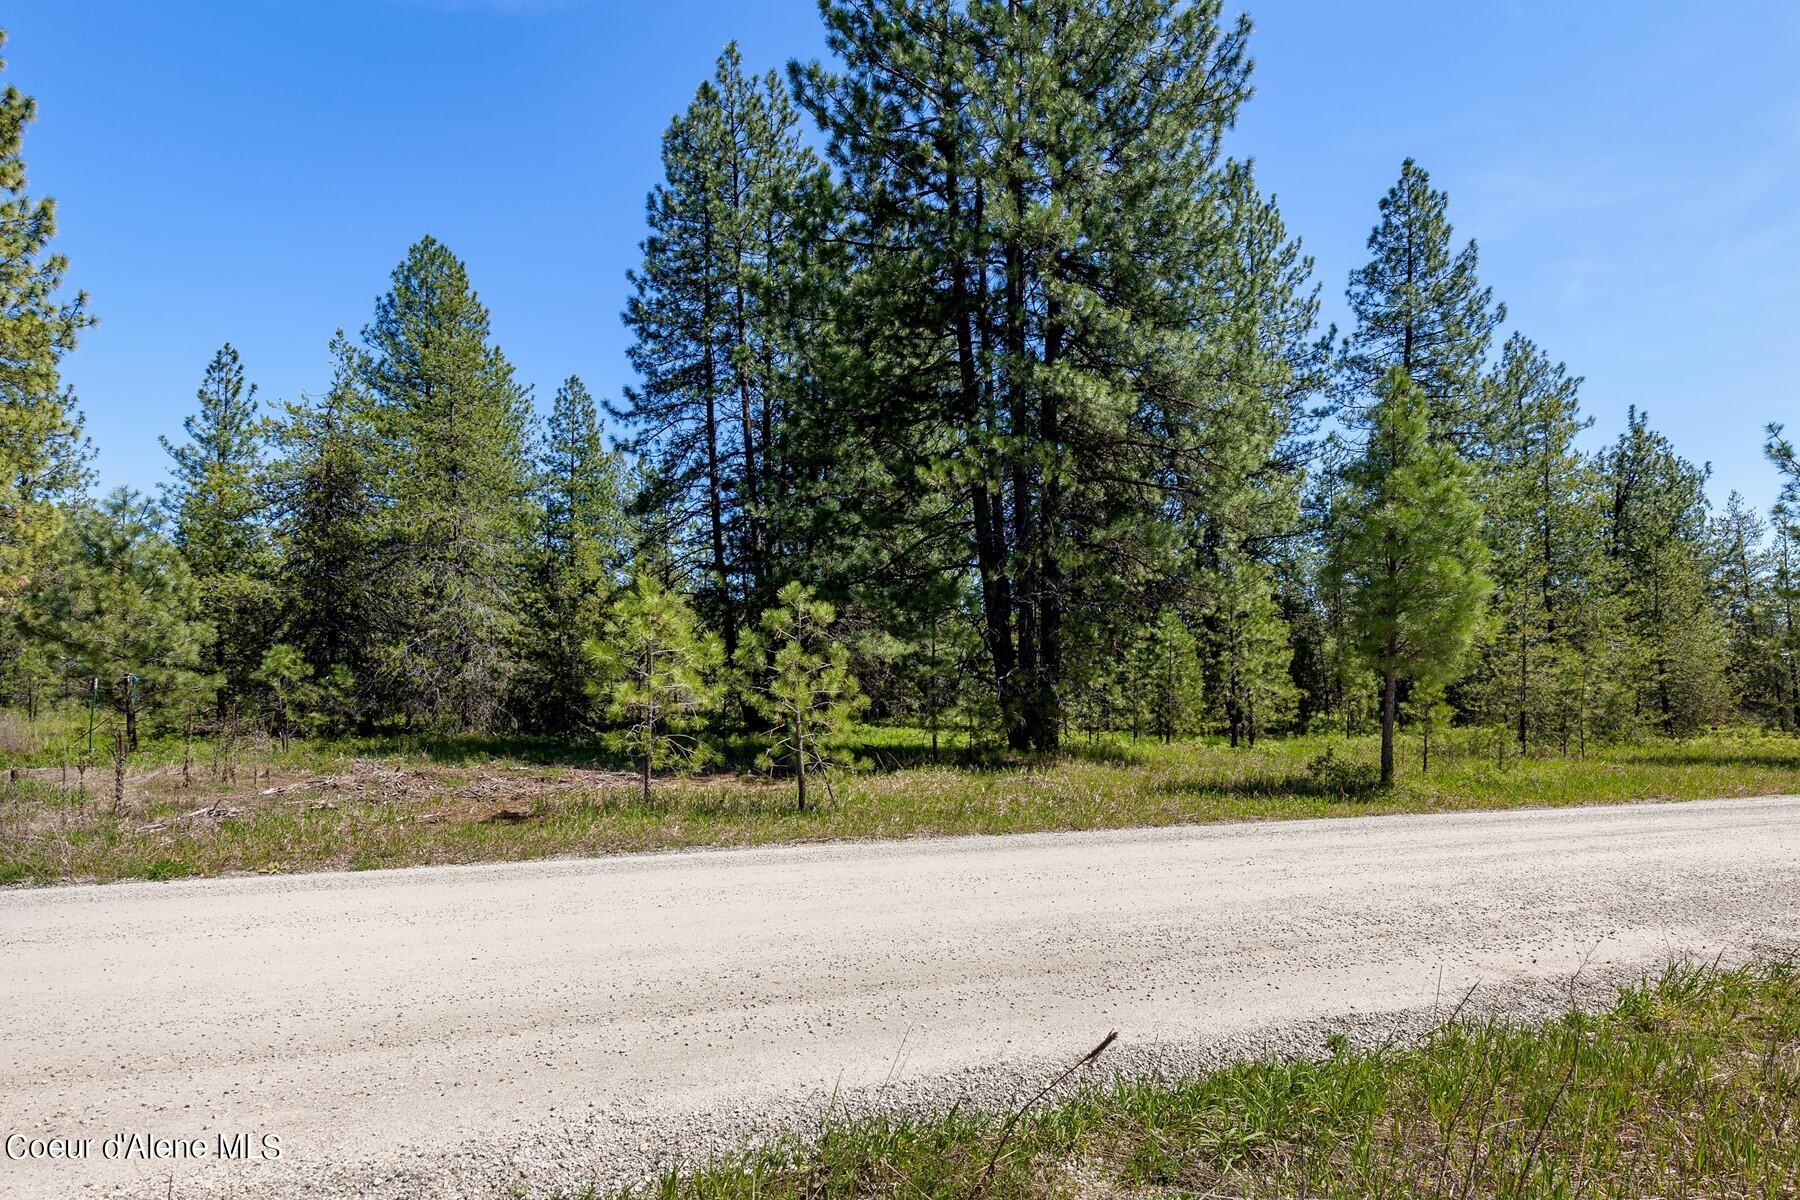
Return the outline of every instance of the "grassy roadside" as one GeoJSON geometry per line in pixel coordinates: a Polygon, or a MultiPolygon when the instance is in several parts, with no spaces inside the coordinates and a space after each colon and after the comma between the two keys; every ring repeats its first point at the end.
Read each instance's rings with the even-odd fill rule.
{"type": "Polygon", "coordinates": [[[1053,1197],[1164,1196],[1295,1197],[1793,1197],[1800,1194],[1800,975],[1791,966],[1759,965],[1736,970],[1675,969],[1653,984],[1625,991],[1613,1011],[1597,1016],[1575,1013],[1537,1029],[1476,1020],[1449,1023],[1415,1046],[1367,1052],[1338,1047],[1318,1061],[1258,1061],[1172,1084],[1114,1084],[1032,1109],[1007,1131],[1005,1119],[981,1114],[861,1120],[825,1127],[815,1139],[780,1143],[665,1179],[634,1200],[823,1200],[834,1197],[1048,1200],[1053,1197]]]}
{"type": "Polygon", "coordinates": [[[198,746],[185,784],[179,741],[150,743],[131,762],[124,804],[114,811],[110,766],[90,766],[82,788],[49,743],[12,755],[25,771],[17,785],[0,778],[0,883],[45,883],[500,861],[684,847],[1131,827],[1246,819],[1271,819],[1800,793],[1800,739],[1752,732],[1590,749],[1586,758],[1499,756],[1487,735],[1463,734],[1433,748],[1430,774],[1419,770],[1415,744],[1397,790],[1384,793],[1362,787],[1377,754],[1374,738],[1312,737],[1266,740],[1251,750],[1202,739],[1165,745],[1123,737],[1076,747],[1054,763],[975,757],[947,745],[943,764],[931,765],[925,736],[918,730],[872,727],[863,731],[865,770],[836,777],[832,796],[808,813],[795,812],[791,785],[758,777],[726,774],[659,781],[645,804],[628,769],[580,745],[518,739],[371,739],[242,750],[233,779],[214,777],[210,746],[198,746]]]}

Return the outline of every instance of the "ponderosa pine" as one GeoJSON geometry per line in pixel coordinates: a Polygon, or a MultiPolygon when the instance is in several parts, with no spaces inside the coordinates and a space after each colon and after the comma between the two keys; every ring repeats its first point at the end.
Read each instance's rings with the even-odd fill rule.
{"type": "Polygon", "coordinates": [[[1241,402],[1267,403],[1270,393],[1232,355],[1266,334],[1276,344],[1297,306],[1286,298],[1263,314],[1245,297],[1290,286],[1277,265],[1257,263],[1253,285],[1220,289],[1217,280],[1241,281],[1251,239],[1227,216],[1245,174],[1226,159],[1222,141],[1248,94],[1247,22],[1224,23],[1221,4],[1161,0],[1122,8],[1092,0],[966,5],[940,0],[824,4],[828,42],[845,65],[839,73],[817,64],[791,68],[802,102],[823,125],[844,181],[855,276],[840,310],[849,326],[834,420],[879,449],[886,508],[913,521],[886,546],[901,571],[927,554],[974,566],[993,688],[1007,741],[1017,749],[1056,750],[1061,732],[1069,613],[1125,595],[1147,596],[1167,577],[1179,540],[1168,519],[1180,496],[1200,494],[1239,424],[1241,402]]]}
{"type": "Polygon", "coordinates": [[[1403,162],[1399,179],[1379,203],[1380,219],[1367,240],[1372,259],[1352,273],[1346,296],[1356,324],[1343,349],[1341,367],[1352,407],[1378,400],[1389,370],[1397,366],[1428,397],[1431,435],[1467,451],[1482,437],[1481,376],[1493,332],[1505,319],[1505,309],[1479,281],[1477,246],[1472,240],[1456,250],[1446,194],[1432,187],[1428,173],[1409,157],[1403,162]]]}
{"type": "Polygon", "coordinates": [[[1345,582],[1349,634],[1363,661],[1374,671],[1380,683],[1381,785],[1391,786],[1394,779],[1394,746],[1402,680],[1429,691],[1451,680],[1462,665],[1481,622],[1491,583],[1486,573],[1490,557],[1481,535],[1481,509],[1471,494],[1469,470],[1449,445],[1430,436],[1430,400],[1398,364],[1389,368],[1376,403],[1364,417],[1366,440],[1361,456],[1344,471],[1348,490],[1333,530],[1332,568],[1345,582]]]}
{"type": "Polygon", "coordinates": [[[631,533],[627,517],[626,470],[621,454],[607,448],[596,405],[580,378],[571,376],[558,388],[538,448],[534,489],[537,527],[528,559],[529,581],[521,658],[528,664],[521,682],[523,705],[536,726],[565,733],[581,727],[588,696],[587,662],[582,646],[595,635],[629,562],[631,533]]]}
{"type": "Polygon", "coordinates": [[[270,577],[275,563],[259,484],[263,469],[263,448],[267,430],[254,385],[248,382],[239,352],[228,342],[211,358],[196,394],[197,410],[183,421],[188,440],[180,444],[159,440],[172,461],[171,480],[163,485],[163,506],[171,522],[172,535],[201,591],[200,615],[215,631],[205,656],[206,669],[221,678],[221,702],[249,692],[264,651],[274,636],[279,602],[270,577]]]}
{"type": "Polygon", "coordinates": [[[488,313],[471,285],[465,265],[443,244],[428,236],[409,248],[365,332],[365,380],[376,441],[381,510],[381,637],[376,664],[395,708],[411,719],[481,731],[495,724],[517,668],[514,652],[522,549],[529,531],[528,392],[516,382],[511,364],[491,339],[488,313]]]}
{"type": "Polygon", "coordinates": [[[276,455],[263,481],[279,554],[276,578],[283,601],[284,640],[298,648],[318,679],[339,668],[367,687],[371,680],[381,564],[376,446],[370,400],[364,385],[366,366],[357,347],[339,330],[331,341],[332,377],[323,395],[283,404],[271,436],[276,455]]]}
{"type": "MultiPolygon", "coordinates": [[[[87,448],[73,394],[60,379],[61,359],[74,349],[79,333],[92,323],[85,293],[63,294],[67,259],[49,248],[57,230],[55,201],[29,196],[22,149],[24,130],[36,118],[36,102],[9,85],[0,96],[0,619],[8,614],[55,539],[67,505],[85,485],[87,448]]],[[[0,48],[7,39],[0,29],[0,48]]]]}

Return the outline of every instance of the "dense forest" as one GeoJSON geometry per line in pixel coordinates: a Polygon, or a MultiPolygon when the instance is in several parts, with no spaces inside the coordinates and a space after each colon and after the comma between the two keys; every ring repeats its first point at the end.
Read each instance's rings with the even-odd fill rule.
{"type": "Polygon", "coordinates": [[[1688,460],[1635,409],[1604,450],[1587,450],[1578,376],[1508,321],[1425,169],[1409,160],[1373,207],[1367,262],[1347,280],[1350,330],[1323,328],[1312,262],[1228,137],[1250,92],[1249,22],[1226,20],[1218,0],[823,0],[832,59],[755,75],[730,46],[667,130],[626,311],[636,386],[602,399],[571,376],[542,404],[508,361],[462,260],[428,235],[407,250],[357,333],[319,331],[336,366],[322,392],[268,404],[230,343],[195,369],[200,384],[159,494],[91,495],[90,446],[59,366],[94,318],[54,248],[54,205],[29,193],[22,153],[34,102],[9,88],[0,120],[0,704],[97,706],[126,752],[145,731],[319,736],[387,728],[533,732],[618,744],[649,774],[757,746],[768,769],[824,767],[852,718],[901,721],[1018,752],[1053,753],[1075,738],[1220,734],[1236,745],[1290,730],[1382,730],[1388,778],[1394,727],[1487,729],[1500,753],[1581,754],[1589,742],[1739,723],[1800,727],[1800,461],[1777,425],[1765,437],[1787,492],[1767,514],[1737,494],[1710,505],[1707,467],[1688,460]]]}

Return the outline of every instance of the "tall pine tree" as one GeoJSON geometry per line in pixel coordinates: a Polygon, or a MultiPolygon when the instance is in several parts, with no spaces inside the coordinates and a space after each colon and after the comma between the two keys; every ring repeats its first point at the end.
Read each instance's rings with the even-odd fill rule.
{"type": "Polygon", "coordinates": [[[253,384],[248,384],[238,351],[227,342],[211,359],[197,393],[198,410],[183,421],[188,440],[180,445],[160,439],[173,464],[171,482],[163,484],[163,503],[172,523],[174,538],[201,590],[201,617],[214,629],[214,639],[207,652],[207,668],[222,678],[221,700],[249,692],[264,651],[273,640],[277,603],[270,577],[274,561],[259,488],[266,430],[253,384]]]}
{"type": "Polygon", "coordinates": [[[1565,738],[1575,714],[1564,678],[1573,655],[1604,671],[1611,639],[1590,626],[1602,614],[1590,608],[1601,567],[1604,490],[1591,461],[1575,446],[1575,439],[1591,423],[1579,414],[1579,381],[1520,334],[1512,336],[1484,383],[1487,423],[1477,493],[1482,504],[1496,590],[1493,600],[1496,626],[1477,673],[1479,703],[1489,717],[1512,726],[1521,753],[1536,735],[1565,738]]]}
{"type": "Polygon", "coordinates": [[[1342,351],[1344,381],[1353,405],[1377,399],[1390,368],[1398,367],[1428,398],[1431,435],[1469,451],[1482,437],[1481,375],[1493,330],[1505,320],[1505,310],[1479,282],[1476,243],[1455,250],[1446,194],[1432,187],[1428,173],[1410,158],[1403,162],[1399,179],[1380,202],[1380,220],[1367,239],[1371,260],[1352,274],[1346,298],[1357,324],[1342,351]]]}
{"type": "Polygon", "coordinates": [[[74,348],[78,334],[92,322],[85,294],[62,295],[67,259],[48,248],[56,232],[55,201],[29,197],[22,148],[24,130],[36,117],[36,102],[9,85],[0,96],[0,618],[9,612],[55,538],[60,521],[59,502],[73,497],[86,483],[86,447],[72,393],[60,380],[60,362],[74,348]]]}
{"type": "Polygon", "coordinates": [[[1284,294],[1281,255],[1254,256],[1244,172],[1225,159],[1221,144],[1248,92],[1247,22],[1222,25],[1220,4],[1161,0],[1122,7],[1091,0],[965,5],[939,0],[825,4],[828,41],[845,68],[795,67],[796,87],[825,129],[844,176],[856,275],[839,308],[850,333],[834,359],[836,420],[882,465],[866,474],[858,505],[900,514],[884,544],[902,572],[922,560],[974,565],[993,688],[1010,745],[1052,751],[1060,741],[1069,613],[1152,593],[1168,575],[1179,543],[1168,517],[1236,445],[1243,402],[1282,392],[1292,302],[1267,305],[1259,322],[1251,293],[1284,294]]]}
{"type": "Polygon", "coordinates": [[[721,632],[729,654],[756,611],[771,601],[780,561],[784,505],[803,484],[787,454],[787,417],[796,397],[810,387],[809,330],[817,319],[814,275],[822,225],[829,220],[830,184],[822,162],[802,141],[797,111],[775,76],[746,76],[736,46],[729,45],[685,112],[675,118],[663,138],[664,181],[649,195],[649,231],[624,318],[635,339],[628,354],[642,381],[615,412],[631,431],[627,445],[652,463],[652,488],[641,500],[646,534],[675,547],[685,566],[703,581],[696,598],[703,616],[721,632]]]}
{"type": "Polygon", "coordinates": [[[1333,566],[1346,583],[1349,632],[1364,661],[1374,669],[1381,683],[1381,783],[1390,787],[1394,779],[1394,744],[1402,681],[1429,692],[1456,677],[1479,627],[1491,585],[1487,576],[1488,552],[1481,538],[1481,510],[1470,493],[1470,472],[1448,446],[1430,439],[1430,400],[1397,364],[1389,369],[1376,404],[1366,416],[1367,440],[1362,457],[1345,471],[1349,490],[1334,533],[1333,566]]]}
{"type": "Polygon", "coordinates": [[[523,684],[530,713],[539,727],[565,732],[579,726],[589,693],[588,662],[583,646],[597,631],[611,593],[621,586],[630,553],[625,492],[625,468],[619,454],[606,448],[595,403],[579,378],[571,376],[557,390],[538,452],[535,491],[538,526],[530,558],[531,582],[523,654],[529,665],[523,684]]]}
{"type": "Polygon", "coordinates": [[[279,552],[278,587],[284,602],[284,641],[296,647],[318,679],[341,667],[363,684],[369,680],[374,651],[372,637],[378,626],[378,491],[374,475],[376,450],[369,397],[364,387],[365,366],[358,350],[339,329],[329,346],[334,365],[330,385],[322,396],[284,404],[272,436],[278,455],[264,480],[279,552]]]}
{"type": "Polygon", "coordinates": [[[491,342],[488,312],[472,289],[464,264],[441,243],[428,236],[409,249],[363,336],[368,352],[365,372],[377,445],[382,496],[383,626],[377,665],[394,706],[407,717],[481,731],[497,723],[516,669],[513,653],[522,547],[529,531],[527,438],[529,400],[502,351],[491,342]]]}
{"type": "Polygon", "coordinates": [[[1626,428],[1603,458],[1609,499],[1605,538],[1635,646],[1636,669],[1631,673],[1634,716],[1640,723],[1675,734],[1692,733],[1723,718],[1730,703],[1728,632],[1712,598],[1706,536],[1708,467],[1698,467],[1679,456],[1667,438],[1649,427],[1646,416],[1632,408],[1626,428]]]}

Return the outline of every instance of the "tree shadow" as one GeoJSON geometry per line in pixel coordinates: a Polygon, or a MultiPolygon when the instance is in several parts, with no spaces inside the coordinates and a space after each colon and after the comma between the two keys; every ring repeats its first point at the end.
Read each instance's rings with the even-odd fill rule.
{"type": "Polygon", "coordinates": [[[1752,767],[1800,771],[1800,745],[1789,751],[1759,753],[1751,751],[1712,753],[1696,751],[1681,751],[1670,753],[1638,751],[1608,756],[1611,761],[1622,764],[1647,766],[1752,767]]]}
{"type": "Polygon", "coordinates": [[[1165,795],[1255,799],[1297,799],[1348,802],[1372,802],[1388,797],[1392,790],[1380,787],[1378,777],[1341,781],[1325,780],[1303,771],[1278,775],[1263,775],[1225,780],[1171,780],[1158,785],[1157,791],[1165,795]]]}
{"type": "Polygon", "coordinates": [[[542,735],[494,735],[392,732],[367,735],[349,740],[344,747],[368,758],[419,757],[439,766],[476,766],[497,759],[508,759],[535,766],[577,766],[611,770],[630,769],[629,757],[610,748],[597,738],[561,737],[542,735]]]}

